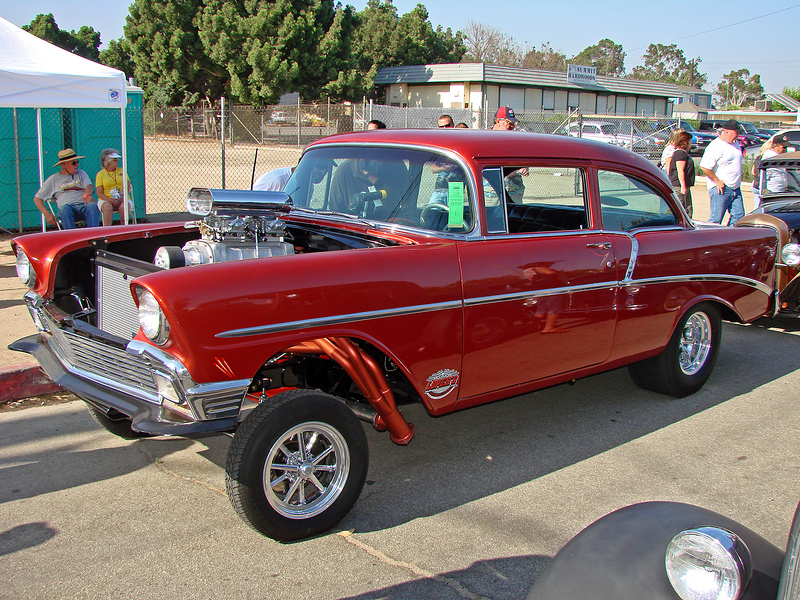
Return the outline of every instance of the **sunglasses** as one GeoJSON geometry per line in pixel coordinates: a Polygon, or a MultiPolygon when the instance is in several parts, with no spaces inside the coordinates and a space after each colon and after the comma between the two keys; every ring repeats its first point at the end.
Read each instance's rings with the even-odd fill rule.
{"type": "Polygon", "coordinates": [[[440,128],[453,128],[454,126],[453,122],[448,124],[440,125],[437,126],[440,128]]]}

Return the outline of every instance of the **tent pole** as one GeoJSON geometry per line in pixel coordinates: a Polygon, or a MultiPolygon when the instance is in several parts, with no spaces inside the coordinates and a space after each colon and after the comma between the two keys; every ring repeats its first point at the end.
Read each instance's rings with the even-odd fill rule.
{"type": "MultiPolygon", "coordinates": [[[[128,188],[127,153],[126,113],[126,101],[121,108],[121,140],[123,183],[122,189],[123,199],[123,220],[126,225],[130,223],[130,208],[128,204],[129,200],[128,188]]],[[[127,94],[124,95],[127,102],[127,94]]]]}
{"type": "MultiPolygon", "coordinates": [[[[39,184],[40,190],[44,182],[43,167],[43,137],[41,115],[41,108],[37,107],[36,109],[37,131],[38,156],[39,172],[39,184]]],[[[41,214],[42,232],[46,232],[46,222],[44,213],[41,214]]]]}

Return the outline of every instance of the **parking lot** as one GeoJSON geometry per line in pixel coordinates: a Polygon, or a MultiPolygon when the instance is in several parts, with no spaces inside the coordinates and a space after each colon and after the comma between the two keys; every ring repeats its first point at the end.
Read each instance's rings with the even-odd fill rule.
{"type": "Polygon", "coordinates": [[[408,448],[393,445],[386,435],[368,429],[371,458],[368,482],[353,511],[330,534],[291,544],[279,544],[252,531],[236,517],[225,496],[224,465],[229,438],[220,434],[195,440],[156,438],[129,442],[112,436],[93,422],[81,401],[0,412],[0,571],[5,581],[0,598],[240,598],[391,599],[524,598],[531,583],[559,548],[579,530],[604,513],[637,501],[664,499],[695,503],[731,516],[783,547],[797,502],[800,461],[797,352],[800,323],[766,319],[749,326],[725,324],[720,358],[709,382],[698,394],[678,400],[637,389],[623,369],[436,419],[415,407],[405,411],[418,433],[408,448]]]}

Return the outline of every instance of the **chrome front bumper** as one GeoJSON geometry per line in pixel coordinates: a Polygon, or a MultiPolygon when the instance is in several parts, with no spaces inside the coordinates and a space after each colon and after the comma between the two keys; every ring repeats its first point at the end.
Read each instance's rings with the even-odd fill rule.
{"type": "Polygon", "coordinates": [[[130,417],[134,430],[156,435],[186,435],[216,431],[228,431],[237,428],[242,403],[251,381],[243,380],[197,384],[184,366],[172,356],[151,345],[135,340],[129,341],[106,333],[82,321],[74,319],[45,304],[37,294],[27,292],[25,302],[40,333],[16,341],[8,348],[33,355],[54,382],[100,409],[114,409],[130,417]]]}

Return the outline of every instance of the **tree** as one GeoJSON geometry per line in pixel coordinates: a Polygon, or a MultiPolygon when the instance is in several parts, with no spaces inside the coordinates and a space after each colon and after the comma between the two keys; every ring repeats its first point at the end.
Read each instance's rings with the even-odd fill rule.
{"type": "Polygon", "coordinates": [[[99,57],[99,62],[109,67],[123,71],[127,78],[135,76],[135,64],[131,56],[129,43],[124,37],[118,40],[112,40],[107,48],[101,51],[99,57]]]}
{"type": "Polygon", "coordinates": [[[698,58],[687,61],[682,50],[674,44],[669,45],[655,44],[650,44],[647,51],[643,57],[645,65],[634,67],[630,78],[670,83],[698,88],[700,88],[707,83],[707,75],[699,72],[698,67],[702,59],[698,58]]]}
{"type": "Polygon", "coordinates": [[[353,80],[358,83],[359,95],[372,96],[375,76],[380,68],[391,66],[459,62],[466,51],[460,32],[453,34],[450,28],[443,30],[441,26],[434,29],[428,18],[428,11],[420,3],[410,12],[398,17],[397,10],[390,0],[369,0],[365,9],[357,13],[352,48],[353,80]]]}
{"type": "Polygon", "coordinates": [[[521,66],[523,58],[521,49],[512,38],[494,27],[473,21],[469,21],[463,32],[463,36],[466,52],[464,59],[467,62],[481,62],[491,64],[510,66],[521,66]]]}
{"type": "Polygon", "coordinates": [[[715,91],[715,95],[720,99],[720,103],[725,105],[727,109],[736,108],[741,108],[763,96],[764,90],[760,82],[760,75],[756,74],[751,76],[748,69],[743,68],[729,73],[723,76],[722,80],[718,85],[715,91]]]}
{"type": "Polygon", "coordinates": [[[624,62],[626,54],[623,50],[622,45],[616,44],[611,40],[606,38],[599,41],[596,45],[587,47],[569,61],[571,64],[596,67],[598,75],[617,76],[624,76],[625,71],[624,62]]]}
{"type": "Polygon", "coordinates": [[[529,50],[525,55],[522,60],[521,66],[526,68],[547,70],[554,71],[566,71],[566,56],[562,53],[553,50],[548,43],[543,43],[538,51],[535,47],[529,50]]]}
{"type": "Polygon", "coordinates": [[[145,92],[145,99],[172,105],[181,104],[188,105],[196,103],[200,98],[211,100],[218,98],[226,92],[229,79],[228,74],[222,66],[209,58],[201,40],[195,21],[197,14],[202,12],[205,0],[135,0],[130,7],[124,31],[135,66],[135,74],[145,92]]]}
{"type": "Polygon", "coordinates": [[[40,14],[34,18],[29,25],[21,27],[22,29],[46,41],[63,49],[93,61],[99,60],[100,33],[87,26],[82,26],[78,32],[62,30],[58,26],[52,13],[46,15],[40,14]]]}

